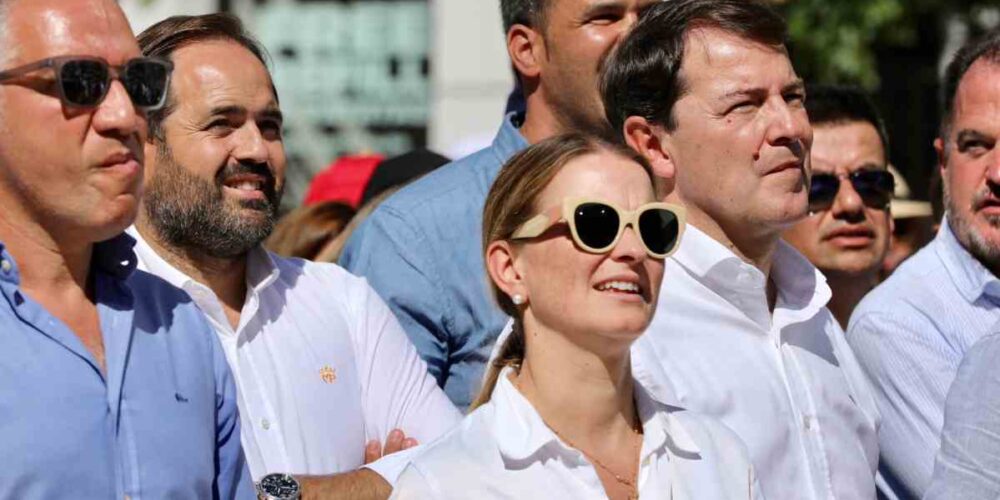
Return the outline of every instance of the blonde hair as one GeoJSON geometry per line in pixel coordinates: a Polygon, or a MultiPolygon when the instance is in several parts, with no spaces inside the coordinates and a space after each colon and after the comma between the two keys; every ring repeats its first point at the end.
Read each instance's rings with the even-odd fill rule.
{"type": "MultiPolygon", "coordinates": [[[[483,247],[484,251],[494,242],[508,240],[518,228],[541,210],[536,205],[537,198],[564,166],[574,159],[591,154],[609,152],[634,161],[640,165],[652,179],[652,171],[646,159],[628,147],[583,133],[571,133],[550,138],[529,147],[510,158],[501,170],[490,190],[485,203],[483,219],[483,247]]],[[[491,280],[492,293],[501,310],[513,319],[513,329],[502,345],[497,356],[488,367],[482,388],[470,407],[470,411],[488,402],[502,369],[508,366],[519,367],[525,356],[525,340],[521,309],[491,280]]]]}

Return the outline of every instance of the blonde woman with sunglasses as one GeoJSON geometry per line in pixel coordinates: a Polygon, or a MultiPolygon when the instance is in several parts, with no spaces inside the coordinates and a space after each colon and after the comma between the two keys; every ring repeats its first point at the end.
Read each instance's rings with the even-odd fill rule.
{"type": "Polygon", "coordinates": [[[499,306],[514,319],[514,328],[488,372],[482,393],[461,425],[419,454],[401,477],[393,496],[400,498],[693,499],[757,498],[757,487],[745,447],[732,432],[713,420],[653,400],[632,377],[629,350],[653,316],[664,268],[663,259],[675,249],[684,229],[683,208],[656,202],[650,169],[644,160],[627,149],[575,133],[543,141],[514,156],[501,171],[488,196],[484,213],[483,232],[486,265],[499,306]]]}

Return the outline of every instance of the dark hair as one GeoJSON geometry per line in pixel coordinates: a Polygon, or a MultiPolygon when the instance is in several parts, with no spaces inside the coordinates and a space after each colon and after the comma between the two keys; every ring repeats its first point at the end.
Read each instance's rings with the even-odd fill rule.
{"type": "Polygon", "coordinates": [[[298,207],[280,219],[274,230],[264,243],[265,247],[277,254],[287,257],[296,257],[315,261],[326,245],[343,231],[355,214],[355,210],[350,206],[336,201],[327,201],[298,207]]]}
{"type": "Polygon", "coordinates": [[[676,126],[672,114],[672,107],[685,91],[685,84],[681,76],[681,67],[687,38],[690,31],[701,28],[714,28],[768,45],[780,46],[784,44],[787,30],[784,20],[771,8],[755,0],[671,0],[652,5],[642,15],[632,30],[609,58],[602,76],[601,91],[608,121],[617,135],[621,135],[624,122],[629,116],[641,116],[653,123],[659,123],[671,130],[676,126]]]}
{"type": "MultiPolygon", "coordinates": [[[[575,159],[590,154],[609,152],[634,161],[642,167],[653,182],[654,178],[648,161],[641,155],[627,146],[582,133],[571,133],[553,137],[528,147],[510,158],[501,169],[488,194],[484,207],[482,233],[484,251],[495,241],[509,240],[518,228],[541,210],[535,205],[537,198],[566,164],[575,159]]],[[[498,355],[487,368],[482,389],[471,405],[470,411],[489,401],[500,372],[506,365],[519,367],[525,356],[525,343],[521,308],[491,280],[492,293],[501,310],[513,319],[513,328],[500,349],[498,355]]]]}
{"type": "Polygon", "coordinates": [[[995,27],[985,33],[980,37],[969,40],[955,55],[947,67],[942,88],[942,118],[940,134],[946,145],[949,141],[945,140],[949,134],[953,119],[954,105],[954,100],[961,80],[969,69],[976,61],[983,59],[996,64],[1000,64],[1000,27],[995,27]]]}
{"type": "MultiPolygon", "coordinates": [[[[172,59],[172,55],[176,50],[193,43],[214,40],[227,40],[237,43],[248,50],[268,69],[267,51],[245,28],[240,19],[230,14],[222,13],[214,13],[197,16],[172,16],[149,27],[137,37],[140,48],[144,55],[172,59]]],[[[150,137],[163,141],[162,121],[173,112],[176,104],[171,91],[166,103],[160,110],[150,113],[148,117],[150,137]]]]}
{"type": "Polygon", "coordinates": [[[533,28],[538,28],[544,25],[546,10],[553,0],[500,0],[501,14],[503,23],[504,33],[508,32],[513,25],[520,24],[533,28]]]}
{"type": "Polygon", "coordinates": [[[811,84],[806,87],[807,98],[805,104],[810,123],[814,125],[831,124],[835,125],[850,122],[867,122],[876,128],[888,161],[889,141],[883,120],[876,106],[866,93],[858,87],[842,85],[811,84]]]}

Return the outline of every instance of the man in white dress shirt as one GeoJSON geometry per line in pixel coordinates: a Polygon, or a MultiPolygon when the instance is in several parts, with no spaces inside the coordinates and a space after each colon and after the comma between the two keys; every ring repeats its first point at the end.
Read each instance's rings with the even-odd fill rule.
{"type": "Polygon", "coordinates": [[[823,276],[805,258],[780,239],[782,232],[807,214],[807,156],[813,137],[804,106],[804,90],[784,48],[785,24],[773,11],[759,3],[740,0],[676,0],[650,7],[609,61],[602,84],[609,122],[631,146],[644,154],[663,177],[675,177],[675,188],[667,200],[687,206],[689,227],[676,254],[667,260],[658,311],[647,333],[632,347],[636,377],[660,399],[719,418],[746,442],[766,499],[874,498],[879,416],[871,392],[837,322],[825,306],[831,294],[823,276]]]}
{"type": "Polygon", "coordinates": [[[282,190],[286,161],[282,141],[282,114],[262,50],[234,16],[215,15],[168,18],[139,35],[142,52],[170,59],[174,65],[173,80],[166,107],[150,118],[151,132],[146,147],[145,198],[134,230],[140,266],[186,291],[208,318],[218,334],[237,383],[243,427],[242,440],[252,476],[259,482],[270,474],[285,473],[296,476],[270,478],[263,486],[297,481],[303,498],[384,498],[405,463],[405,454],[392,455],[359,470],[363,463],[380,455],[433,439],[455,425],[461,416],[436,384],[390,311],[365,281],[336,266],[277,257],[259,245],[272,229],[282,190]],[[384,450],[377,442],[388,437],[384,450]]]}

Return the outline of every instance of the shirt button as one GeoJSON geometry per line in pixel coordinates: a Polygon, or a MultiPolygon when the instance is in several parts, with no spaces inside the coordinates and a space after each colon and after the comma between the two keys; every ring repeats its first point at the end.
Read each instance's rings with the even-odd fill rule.
{"type": "Polygon", "coordinates": [[[271,425],[268,419],[262,419],[261,422],[261,427],[265,430],[269,430],[271,425]]]}
{"type": "Polygon", "coordinates": [[[811,430],[812,422],[812,418],[809,416],[803,416],[803,423],[804,427],[807,431],[811,430]]]}
{"type": "Polygon", "coordinates": [[[12,266],[9,260],[3,259],[4,260],[0,260],[0,270],[1,268],[4,273],[9,273],[12,267],[12,266]]]}

